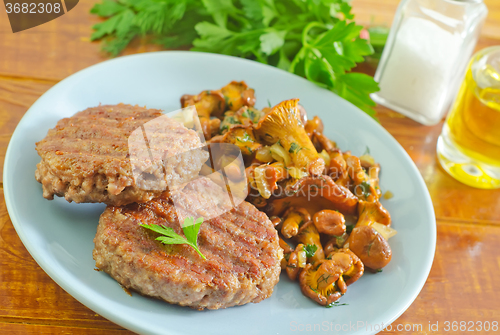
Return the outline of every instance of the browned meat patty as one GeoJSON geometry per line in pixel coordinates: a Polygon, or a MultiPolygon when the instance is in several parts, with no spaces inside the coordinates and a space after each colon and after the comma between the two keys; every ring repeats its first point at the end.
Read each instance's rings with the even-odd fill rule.
{"type": "Polygon", "coordinates": [[[197,217],[202,213],[208,216],[212,215],[219,209],[228,207],[227,199],[221,199],[218,193],[220,188],[207,179],[203,178],[189,184],[183,191],[169,197],[165,195],[143,204],[133,204],[122,207],[109,206],[101,216],[94,241],[95,247],[93,254],[97,268],[107,272],[123,286],[137,291],[145,295],[162,299],[168,302],[198,309],[219,309],[252,302],[256,303],[270,296],[279,279],[282,250],[279,246],[277,232],[266,215],[249,203],[245,202],[217,217],[207,220],[202,223],[198,237],[198,248],[206,256],[206,260],[202,259],[192,247],[185,245],[164,245],[154,239],[159,235],[138,225],[142,224],[156,224],[171,227],[180,235],[184,236],[179,224],[179,216],[190,215],[197,217]]]}
{"type": "Polygon", "coordinates": [[[36,144],[36,149],[42,160],[37,166],[35,177],[43,186],[43,197],[52,200],[54,195],[63,196],[70,202],[103,202],[107,204],[120,205],[135,202],[145,202],[159,195],[172,183],[177,184],[188,181],[197,176],[202,165],[208,158],[208,153],[200,149],[201,143],[196,132],[165,116],[158,110],[121,104],[100,106],[84,110],[71,117],[60,120],[54,128],[49,130],[47,136],[36,144]],[[144,135],[148,140],[146,144],[144,135]]]}

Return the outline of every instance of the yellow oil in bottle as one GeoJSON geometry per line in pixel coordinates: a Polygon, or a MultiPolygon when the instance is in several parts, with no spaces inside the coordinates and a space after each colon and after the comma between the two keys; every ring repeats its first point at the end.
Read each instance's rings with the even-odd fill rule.
{"type": "Polygon", "coordinates": [[[480,62],[484,56],[480,53],[472,59],[467,70],[466,75],[443,129],[443,133],[438,142],[438,156],[443,166],[453,177],[466,184],[481,188],[500,188],[500,47],[497,47],[498,60],[491,62],[492,57],[487,61],[480,62]]]}

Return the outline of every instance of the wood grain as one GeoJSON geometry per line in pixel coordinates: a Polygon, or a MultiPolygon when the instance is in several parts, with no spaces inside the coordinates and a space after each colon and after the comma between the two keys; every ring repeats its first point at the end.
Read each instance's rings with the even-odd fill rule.
{"type": "MultiPolygon", "coordinates": [[[[100,21],[88,13],[95,0],[82,0],[71,12],[56,20],[23,32],[12,34],[4,11],[0,9],[0,334],[133,334],[97,315],[70,296],[46,275],[28,253],[15,231],[8,215],[3,197],[2,182],[3,163],[8,142],[18,122],[34,101],[57,82],[79,70],[107,59],[100,51],[100,44],[88,42],[92,25],[100,21]]],[[[479,190],[460,184],[443,171],[436,159],[435,148],[442,124],[431,127],[423,126],[380,105],[377,109],[382,124],[398,141],[414,161],[427,184],[435,208],[438,236],[435,260],[426,284],[413,304],[393,325],[422,325],[422,330],[384,333],[444,334],[444,321],[500,321],[500,282],[496,279],[500,274],[500,254],[497,249],[500,238],[500,190],[492,191],[479,190]],[[428,323],[440,323],[440,329],[437,333],[428,329],[428,323]]],[[[399,0],[352,0],[358,23],[390,26],[399,0]]],[[[477,50],[492,45],[500,45],[500,0],[485,0],[489,13],[477,50]]],[[[138,39],[125,53],[146,52],[159,49],[138,39]]],[[[360,71],[372,73],[374,69],[362,65],[360,71]]]]}

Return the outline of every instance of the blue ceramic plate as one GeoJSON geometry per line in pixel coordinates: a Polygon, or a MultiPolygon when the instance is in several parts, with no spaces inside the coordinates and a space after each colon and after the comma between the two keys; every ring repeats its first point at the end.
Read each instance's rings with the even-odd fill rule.
{"type": "Polygon", "coordinates": [[[409,156],[386,130],[350,103],[302,78],[278,69],[251,61],[219,55],[190,52],[159,52],[122,57],[101,63],[81,71],[60,82],[42,96],[28,111],[15,130],[7,151],[4,168],[4,192],[8,210],[16,230],[27,249],[49,276],[71,295],[97,313],[124,327],[141,334],[198,334],[202,333],[233,334],[291,334],[300,331],[352,334],[373,334],[392,322],[408,308],[422,288],[430,270],[435,250],[436,233],[434,211],[425,183],[409,156]],[[136,293],[131,297],[124,292],[120,285],[103,272],[94,271],[95,264],[92,258],[93,242],[99,216],[105,208],[102,204],[71,204],[60,198],[50,201],[43,198],[41,185],[35,181],[34,174],[39,159],[34,146],[59,119],[99,104],[128,103],[171,111],[180,109],[179,98],[186,93],[195,94],[203,90],[220,88],[232,80],[245,80],[256,92],[258,108],[297,96],[310,115],[320,115],[325,125],[325,134],[337,142],[341,149],[361,155],[368,145],[371,153],[382,166],[381,188],[392,192],[395,197],[382,203],[391,213],[394,227],[399,233],[390,240],[393,253],[392,261],[381,273],[365,275],[350,287],[341,301],[345,305],[327,309],[320,306],[302,295],[298,286],[283,275],[272,296],[264,302],[221,310],[200,312],[143,297],[136,293]]]}

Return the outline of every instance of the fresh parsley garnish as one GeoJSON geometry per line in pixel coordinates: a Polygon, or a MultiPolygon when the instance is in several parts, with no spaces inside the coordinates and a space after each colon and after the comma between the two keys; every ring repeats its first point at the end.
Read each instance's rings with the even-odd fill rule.
{"type": "Polygon", "coordinates": [[[256,111],[250,110],[252,109],[248,109],[246,110],[242,113],[242,115],[243,117],[248,118],[253,121],[255,121],[256,116],[257,116],[255,112],[256,111]]]}
{"type": "Polygon", "coordinates": [[[250,136],[246,131],[242,137],[236,137],[236,140],[243,143],[250,142],[254,142],[250,136]]]}
{"type": "MultiPolygon", "coordinates": [[[[374,52],[372,45],[366,40],[360,37],[362,26],[355,23],[349,0],[147,0],[102,0],[91,9],[91,13],[107,19],[93,26],[92,40],[102,39],[104,43],[104,50],[114,56],[118,55],[134,38],[148,35],[149,41],[170,49],[185,46],[193,46],[192,50],[230,55],[251,59],[280,68],[306,78],[312,82],[333,92],[349,101],[373,117],[375,103],[370,99],[370,94],[379,90],[378,85],[370,75],[350,71],[374,52]]],[[[383,47],[385,40],[379,38],[374,40],[383,47]]]]}
{"type": "Polygon", "coordinates": [[[364,181],[360,183],[361,189],[362,187],[362,192],[365,198],[366,198],[371,195],[371,191],[370,188],[371,186],[369,182],[365,181],[364,181]]]}
{"type": "Polygon", "coordinates": [[[139,225],[162,235],[155,239],[159,241],[164,244],[186,244],[190,246],[205,260],[207,258],[199,251],[197,244],[197,238],[200,227],[203,222],[203,217],[197,218],[195,222],[192,217],[187,217],[181,227],[186,237],[185,238],[177,234],[172,228],[161,225],[151,224],[152,225],[143,224],[139,225]]]}
{"type": "Polygon", "coordinates": [[[299,146],[299,145],[294,142],[292,142],[289,150],[289,153],[292,153],[297,154],[300,150],[304,149],[303,148],[299,146]]]}
{"type": "Polygon", "coordinates": [[[313,257],[318,248],[315,244],[308,244],[303,247],[305,248],[303,248],[308,258],[313,257]]]}

